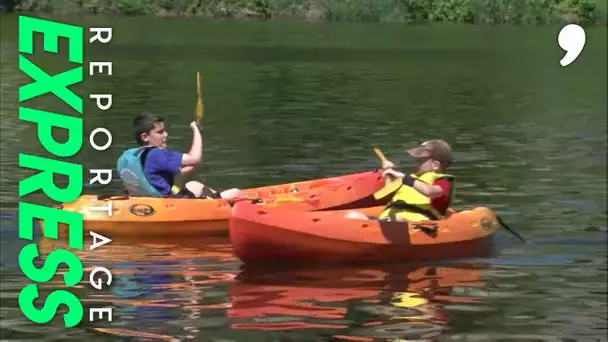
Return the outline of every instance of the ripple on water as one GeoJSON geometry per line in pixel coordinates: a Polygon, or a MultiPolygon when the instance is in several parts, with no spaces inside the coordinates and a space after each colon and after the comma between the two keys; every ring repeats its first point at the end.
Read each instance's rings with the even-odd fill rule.
{"type": "Polygon", "coordinates": [[[510,341],[517,342],[573,342],[578,340],[571,338],[558,337],[550,335],[522,334],[516,334],[512,333],[508,334],[480,333],[467,333],[465,334],[456,334],[444,336],[441,340],[453,340],[476,341],[493,341],[506,342],[510,341]]]}
{"type": "Polygon", "coordinates": [[[514,278],[529,277],[533,275],[531,273],[525,272],[518,268],[513,267],[512,269],[491,269],[484,272],[484,276],[488,278],[500,278],[505,279],[510,278],[508,279],[514,278]]]}
{"type": "Polygon", "coordinates": [[[349,329],[348,331],[350,336],[355,337],[366,337],[386,339],[395,339],[418,340],[431,339],[440,337],[447,328],[446,326],[435,324],[416,322],[398,322],[398,323],[375,326],[360,328],[349,329]]]}
{"type": "Polygon", "coordinates": [[[453,304],[447,304],[449,305],[444,305],[444,309],[449,311],[462,312],[489,312],[498,311],[498,309],[492,307],[480,305],[473,305],[453,304]]]}

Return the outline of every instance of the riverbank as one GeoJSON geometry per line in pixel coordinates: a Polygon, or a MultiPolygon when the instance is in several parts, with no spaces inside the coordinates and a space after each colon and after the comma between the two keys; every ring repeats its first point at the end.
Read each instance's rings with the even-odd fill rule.
{"type": "Polygon", "coordinates": [[[392,22],[451,22],[493,24],[540,24],[572,22],[582,24],[594,24],[606,22],[606,2],[601,0],[411,0],[215,0],[84,0],[80,1],[66,0],[1,0],[0,7],[1,11],[32,12],[66,14],[81,13],[131,15],[150,15],[176,17],[183,16],[197,16],[213,18],[261,18],[265,19],[291,17],[309,20],[336,21],[392,22]]]}

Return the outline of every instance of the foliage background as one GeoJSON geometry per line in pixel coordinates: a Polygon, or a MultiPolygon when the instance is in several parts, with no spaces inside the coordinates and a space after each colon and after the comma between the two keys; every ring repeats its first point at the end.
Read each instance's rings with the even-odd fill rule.
{"type": "Polygon", "coordinates": [[[397,22],[453,22],[499,24],[540,24],[570,22],[582,24],[606,23],[606,1],[598,0],[372,0],[184,0],[0,0],[0,10],[7,11],[61,13],[83,13],[137,15],[182,16],[199,16],[221,18],[263,18],[294,17],[312,20],[339,21],[397,22]]]}

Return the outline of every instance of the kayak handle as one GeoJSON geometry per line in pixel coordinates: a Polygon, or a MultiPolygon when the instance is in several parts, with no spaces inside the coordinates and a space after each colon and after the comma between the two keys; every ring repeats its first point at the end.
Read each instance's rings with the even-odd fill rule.
{"type": "Polygon", "coordinates": [[[416,223],[411,225],[411,229],[417,229],[424,232],[428,234],[432,234],[437,232],[438,230],[438,225],[436,224],[422,224],[416,223]]]}
{"type": "Polygon", "coordinates": [[[104,200],[108,199],[115,200],[126,200],[130,198],[130,196],[128,195],[97,195],[97,200],[104,200]]]}
{"type": "Polygon", "coordinates": [[[231,207],[233,207],[237,202],[246,201],[250,200],[252,204],[260,204],[264,202],[263,199],[259,198],[236,198],[238,199],[233,199],[227,200],[228,205],[231,207]]]}

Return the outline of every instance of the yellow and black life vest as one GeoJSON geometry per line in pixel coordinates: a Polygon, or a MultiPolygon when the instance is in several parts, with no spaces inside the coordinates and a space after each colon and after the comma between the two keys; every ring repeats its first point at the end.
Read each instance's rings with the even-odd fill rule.
{"type": "MultiPolygon", "coordinates": [[[[433,220],[439,220],[444,218],[444,214],[437,211],[431,204],[431,199],[419,192],[414,188],[403,184],[397,191],[389,203],[380,215],[378,219],[394,218],[398,220],[403,220],[411,222],[415,222],[433,220]]],[[[428,172],[418,176],[411,174],[412,177],[427,184],[432,184],[439,179],[449,179],[452,183],[454,178],[452,175],[433,172],[428,172]]],[[[451,204],[454,193],[453,185],[449,195],[451,204]]]]}

